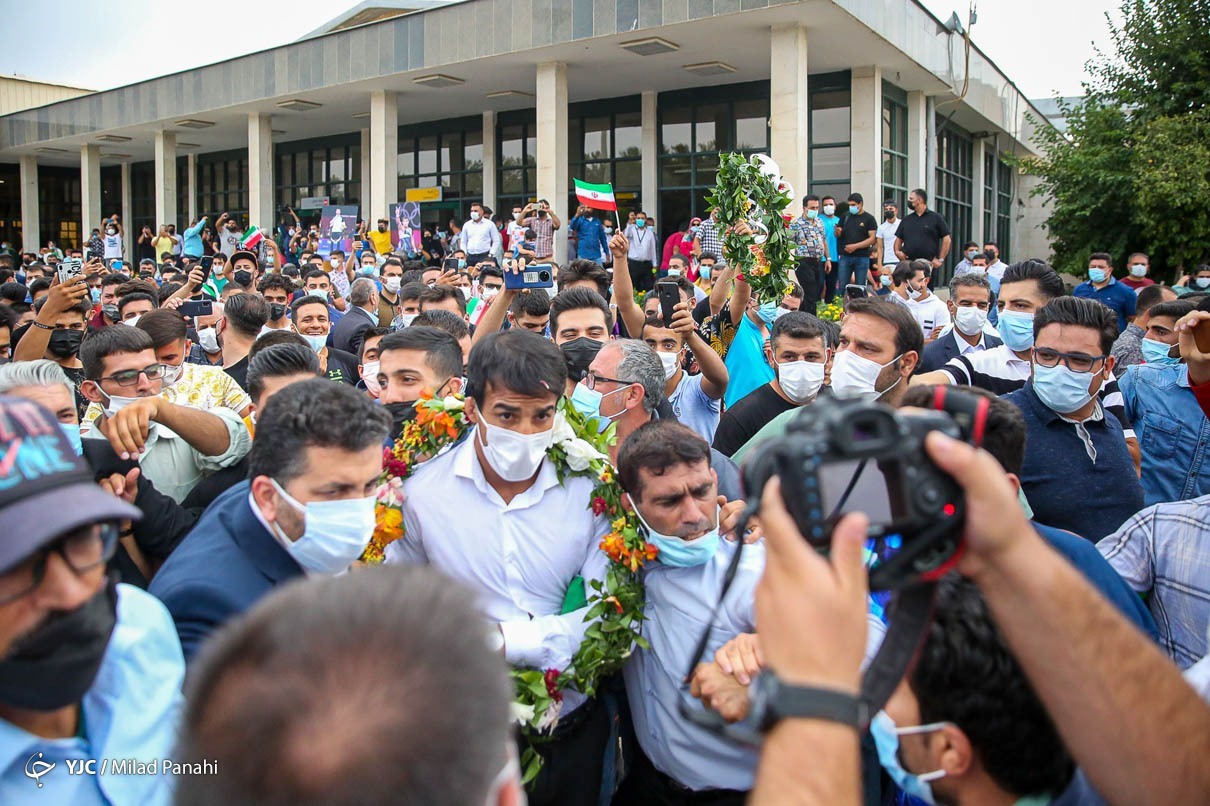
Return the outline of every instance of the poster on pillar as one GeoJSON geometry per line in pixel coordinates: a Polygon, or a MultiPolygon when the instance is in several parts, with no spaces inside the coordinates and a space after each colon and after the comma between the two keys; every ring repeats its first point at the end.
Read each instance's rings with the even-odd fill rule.
{"type": "Polygon", "coordinates": [[[394,250],[401,253],[405,253],[410,257],[414,256],[420,252],[421,244],[421,222],[420,205],[416,202],[406,202],[389,204],[389,214],[392,224],[391,239],[394,250]]]}
{"type": "Polygon", "coordinates": [[[334,249],[349,254],[353,247],[353,240],[356,236],[359,206],[355,205],[324,205],[321,210],[321,217],[319,229],[318,253],[327,258],[334,249]]]}

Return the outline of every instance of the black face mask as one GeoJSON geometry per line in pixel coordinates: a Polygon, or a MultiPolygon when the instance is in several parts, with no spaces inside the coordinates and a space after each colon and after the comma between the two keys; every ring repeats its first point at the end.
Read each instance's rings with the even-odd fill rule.
{"type": "MultiPolygon", "coordinates": [[[[65,359],[77,354],[83,337],[83,331],[63,329],[57,329],[49,336],[48,351],[57,358],[65,359]]],[[[115,310],[115,320],[117,314],[115,310]]]]}
{"type": "Polygon", "coordinates": [[[287,310],[285,304],[275,303],[269,303],[270,321],[275,321],[281,319],[285,314],[287,310]]]}
{"type": "Polygon", "coordinates": [[[119,320],[119,311],[117,305],[112,304],[110,305],[105,305],[101,308],[103,315],[111,321],[115,323],[119,320]]]}
{"type": "Polygon", "coordinates": [[[416,417],[415,405],[415,401],[384,404],[384,407],[391,416],[392,420],[391,435],[392,439],[398,439],[402,433],[404,425],[416,417]]]}
{"type": "Polygon", "coordinates": [[[11,652],[0,664],[0,701],[10,706],[37,711],[52,711],[78,703],[94,682],[116,623],[117,596],[115,579],[111,579],[96,595],[74,611],[54,614],[32,632],[15,643],[11,652]]]}
{"type": "Polygon", "coordinates": [[[564,356],[570,379],[575,383],[580,380],[599,351],[604,346],[604,342],[582,336],[565,343],[559,347],[564,356]]]}
{"type": "Polygon", "coordinates": [[[242,287],[247,287],[251,285],[253,281],[253,273],[248,270],[236,270],[233,274],[234,283],[242,287]]]}
{"type": "Polygon", "coordinates": [[[890,211],[884,211],[884,220],[888,221],[893,220],[895,216],[894,212],[890,211]]]}

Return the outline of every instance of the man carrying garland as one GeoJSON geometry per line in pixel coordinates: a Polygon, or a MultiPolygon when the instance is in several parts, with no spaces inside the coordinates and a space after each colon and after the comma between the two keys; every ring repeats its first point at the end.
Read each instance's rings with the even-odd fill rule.
{"type": "MultiPolygon", "coordinates": [[[[430,564],[479,593],[479,604],[490,624],[489,638],[511,665],[543,669],[566,670],[590,623],[585,621],[586,607],[564,602],[574,579],[582,576],[589,591],[592,580],[604,580],[609,561],[598,545],[611,528],[608,519],[589,510],[595,479],[571,474],[560,481],[558,467],[546,454],[553,441],[557,406],[567,379],[566,360],[554,344],[528,331],[516,329],[489,335],[475,345],[470,354],[464,416],[473,427],[464,441],[420,466],[404,484],[404,536],[386,547],[386,563],[430,564]]],[[[564,690],[558,723],[536,748],[545,763],[529,790],[530,804],[596,804],[599,796],[612,723],[605,708],[577,691],[564,690]]]]}

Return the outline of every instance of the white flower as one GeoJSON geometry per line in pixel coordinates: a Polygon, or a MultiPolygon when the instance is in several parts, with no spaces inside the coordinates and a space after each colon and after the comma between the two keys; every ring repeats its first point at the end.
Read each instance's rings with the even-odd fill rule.
{"type": "Polygon", "coordinates": [[[451,395],[446,397],[442,400],[442,404],[445,410],[450,411],[459,411],[463,410],[465,401],[454,396],[451,395]]]}
{"type": "Polygon", "coordinates": [[[554,729],[559,720],[562,704],[562,702],[556,701],[552,701],[550,705],[535,725],[535,729],[539,732],[546,732],[554,729]]]}
{"type": "Polygon", "coordinates": [[[552,443],[556,445],[560,445],[565,442],[576,439],[576,434],[562,411],[557,411],[555,417],[552,438],[552,443]]]}
{"type": "Polygon", "coordinates": [[[515,700],[511,702],[511,716],[513,721],[518,724],[525,726],[529,725],[532,721],[535,715],[535,706],[522,703],[515,700]]]}
{"type": "Polygon", "coordinates": [[[581,472],[587,469],[592,461],[606,458],[590,444],[582,439],[574,438],[561,443],[561,446],[565,452],[567,464],[573,471],[581,472]]]}

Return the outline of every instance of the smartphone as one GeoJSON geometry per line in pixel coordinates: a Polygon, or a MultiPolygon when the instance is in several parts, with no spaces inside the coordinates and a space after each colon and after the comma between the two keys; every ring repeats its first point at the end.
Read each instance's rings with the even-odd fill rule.
{"type": "Polygon", "coordinates": [[[511,289],[553,288],[554,284],[552,268],[550,264],[534,264],[525,267],[521,272],[504,271],[504,288],[511,289]]]}
{"type": "Polygon", "coordinates": [[[184,317],[197,318],[195,317],[212,315],[213,311],[213,303],[209,300],[187,300],[179,307],[178,312],[184,317]]]}
{"type": "Polygon", "coordinates": [[[677,283],[664,280],[656,283],[656,289],[660,303],[663,322],[663,327],[670,329],[675,307],[681,300],[680,290],[677,283]]]}
{"type": "Polygon", "coordinates": [[[844,292],[844,296],[848,299],[862,298],[867,297],[868,292],[865,286],[854,284],[846,284],[844,292]]]}
{"type": "Polygon", "coordinates": [[[443,261],[442,268],[444,270],[457,270],[459,267],[459,258],[447,258],[443,261]]]}
{"type": "Polygon", "coordinates": [[[202,281],[204,283],[210,278],[212,270],[213,256],[205,256],[200,259],[199,264],[203,274],[202,281]]]}
{"type": "Polygon", "coordinates": [[[61,285],[66,284],[76,277],[82,276],[83,272],[81,259],[67,258],[60,263],[57,269],[58,280],[61,285]]]}

